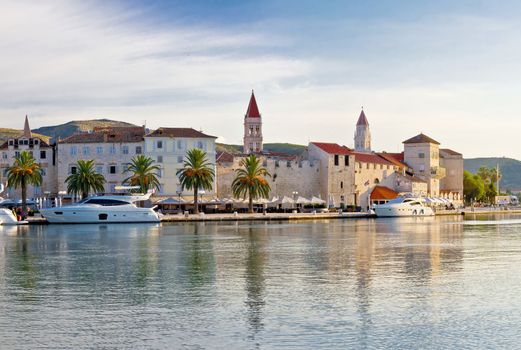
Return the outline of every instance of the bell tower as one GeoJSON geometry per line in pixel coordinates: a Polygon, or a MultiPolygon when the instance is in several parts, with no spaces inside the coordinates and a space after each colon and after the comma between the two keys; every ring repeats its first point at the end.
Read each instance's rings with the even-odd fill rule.
{"type": "Polygon", "coordinates": [[[355,151],[362,152],[371,152],[371,137],[370,133],[369,124],[365,115],[363,108],[356,125],[356,131],[354,137],[354,141],[355,151]]]}
{"type": "Polygon", "coordinates": [[[243,154],[260,153],[263,151],[262,123],[261,113],[260,114],[255,97],[253,90],[252,92],[247,110],[244,119],[244,127],[243,150],[243,154]]]}

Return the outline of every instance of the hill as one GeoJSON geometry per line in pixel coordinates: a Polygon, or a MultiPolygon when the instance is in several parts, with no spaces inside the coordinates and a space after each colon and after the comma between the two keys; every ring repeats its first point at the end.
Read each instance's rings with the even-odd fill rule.
{"type": "MultiPolygon", "coordinates": [[[[278,153],[282,153],[294,155],[299,155],[305,150],[306,146],[286,143],[268,143],[263,145],[264,147],[264,151],[278,153]]],[[[216,149],[218,152],[225,151],[234,154],[241,153],[243,148],[241,145],[232,145],[217,143],[216,145],[216,149]]]]}
{"type": "MultiPolygon", "coordinates": [[[[15,138],[19,137],[23,134],[23,130],[12,129],[6,128],[0,128],[0,144],[4,143],[6,141],[11,138],[15,138]]],[[[33,133],[33,137],[38,137],[47,142],[49,141],[49,137],[45,135],[42,135],[37,133],[33,133]]]]}
{"type": "Polygon", "coordinates": [[[136,126],[129,123],[119,121],[115,121],[107,119],[96,119],[94,120],[83,120],[73,121],[63,124],[59,125],[42,127],[32,131],[34,132],[45,135],[52,138],[59,138],[63,139],[76,133],[81,132],[85,132],[92,131],[96,127],[105,127],[112,126],[117,127],[136,126]]]}
{"type": "Polygon", "coordinates": [[[512,190],[517,189],[521,189],[521,161],[509,158],[504,158],[493,157],[489,158],[481,158],[465,159],[464,164],[465,169],[475,174],[479,168],[483,166],[492,168],[499,164],[500,171],[503,175],[500,184],[501,189],[508,189],[512,190]]]}

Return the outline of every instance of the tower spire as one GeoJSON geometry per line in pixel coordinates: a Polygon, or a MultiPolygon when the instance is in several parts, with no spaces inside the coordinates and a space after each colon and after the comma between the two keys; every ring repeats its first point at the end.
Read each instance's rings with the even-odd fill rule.
{"type": "Polygon", "coordinates": [[[26,114],[25,119],[23,135],[26,138],[32,138],[32,135],[31,130],[29,124],[28,117],[26,114]]]}
{"type": "Polygon", "coordinates": [[[247,154],[254,153],[261,153],[263,150],[262,121],[261,115],[259,111],[253,89],[252,91],[250,99],[246,113],[244,119],[244,124],[243,153],[247,154]]]}
{"type": "Polygon", "coordinates": [[[356,125],[356,130],[354,140],[355,146],[355,150],[361,152],[371,152],[371,137],[369,128],[369,124],[363,109],[362,109],[356,125]]]}

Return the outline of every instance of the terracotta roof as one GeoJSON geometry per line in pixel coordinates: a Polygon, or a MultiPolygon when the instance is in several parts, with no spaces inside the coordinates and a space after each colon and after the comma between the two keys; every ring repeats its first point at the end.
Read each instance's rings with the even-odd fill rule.
{"type": "Polygon", "coordinates": [[[326,153],[331,154],[351,155],[352,154],[352,150],[345,146],[341,146],[335,143],[310,142],[312,144],[326,152],[326,153]]]}
{"type": "Polygon", "coordinates": [[[413,182],[422,183],[427,183],[427,181],[411,175],[398,173],[398,176],[406,179],[413,182]]]}
{"type": "Polygon", "coordinates": [[[362,110],[360,114],[359,118],[356,125],[363,125],[368,126],[369,124],[367,119],[363,110],[362,110]]]}
{"type": "Polygon", "coordinates": [[[373,200],[390,200],[394,199],[398,197],[398,193],[391,189],[387,187],[383,186],[375,186],[373,190],[370,195],[370,199],[373,200]]]}
{"type": "Polygon", "coordinates": [[[232,163],[234,160],[234,155],[228,152],[223,151],[221,152],[217,152],[216,157],[216,162],[232,163]]]}
{"type": "Polygon", "coordinates": [[[217,137],[205,134],[192,128],[169,128],[161,127],[150,133],[144,136],[149,137],[166,137],[189,138],[212,138],[216,139],[217,137]]]}
{"type": "Polygon", "coordinates": [[[394,165],[393,163],[387,160],[375,153],[354,152],[351,154],[355,155],[355,161],[359,162],[368,163],[372,163],[388,165],[394,165]]]}
{"type": "Polygon", "coordinates": [[[247,111],[245,117],[248,118],[259,118],[261,117],[256,101],[253,90],[252,91],[247,111]]]}
{"type": "Polygon", "coordinates": [[[145,134],[145,129],[142,127],[101,127],[93,129],[93,132],[87,133],[80,133],[72,135],[58,142],[61,143],[110,143],[133,142],[142,142],[145,134]]]}
{"type": "Polygon", "coordinates": [[[440,143],[431,138],[427,136],[422,133],[419,133],[421,134],[402,142],[405,144],[427,143],[430,143],[439,145],[440,143]]]}
{"type": "Polygon", "coordinates": [[[457,152],[453,150],[444,148],[445,149],[440,149],[440,152],[443,152],[449,154],[447,155],[458,156],[462,156],[462,154],[457,152]]]}
{"type": "Polygon", "coordinates": [[[377,153],[379,156],[399,167],[407,167],[407,165],[403,162],[404,157],[403,153],[389,153],[384,152],[380,153],[377,153]]]}

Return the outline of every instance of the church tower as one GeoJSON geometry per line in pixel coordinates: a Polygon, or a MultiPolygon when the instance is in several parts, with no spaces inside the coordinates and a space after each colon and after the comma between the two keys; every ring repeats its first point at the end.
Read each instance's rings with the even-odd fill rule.
{"type": "Polygon", "coordinates": [[[355,151],[364,152],[371,152],[371,137],[369,128],[369,124],[365,115],[363,108],[356,125],[356,130],[354,138],[355,151]]]}
{"type": "Polygon", "coordinates": [[[259,153],[263,151],[262,123],[261,115],[258,108],[253,90],[252,92],[247,111],[244,118],[244,128],[243,149],[243,153],[248,154],[255,153],[259,153]]]}
{"type": "Polygon", "coordinates": [[[26,114],[25,118],[24,129],[23,133],[23,137],[27,138],[28,139],[32,138],[32,135],[31,130],[29,126],[28,116],[26,114]]]}

